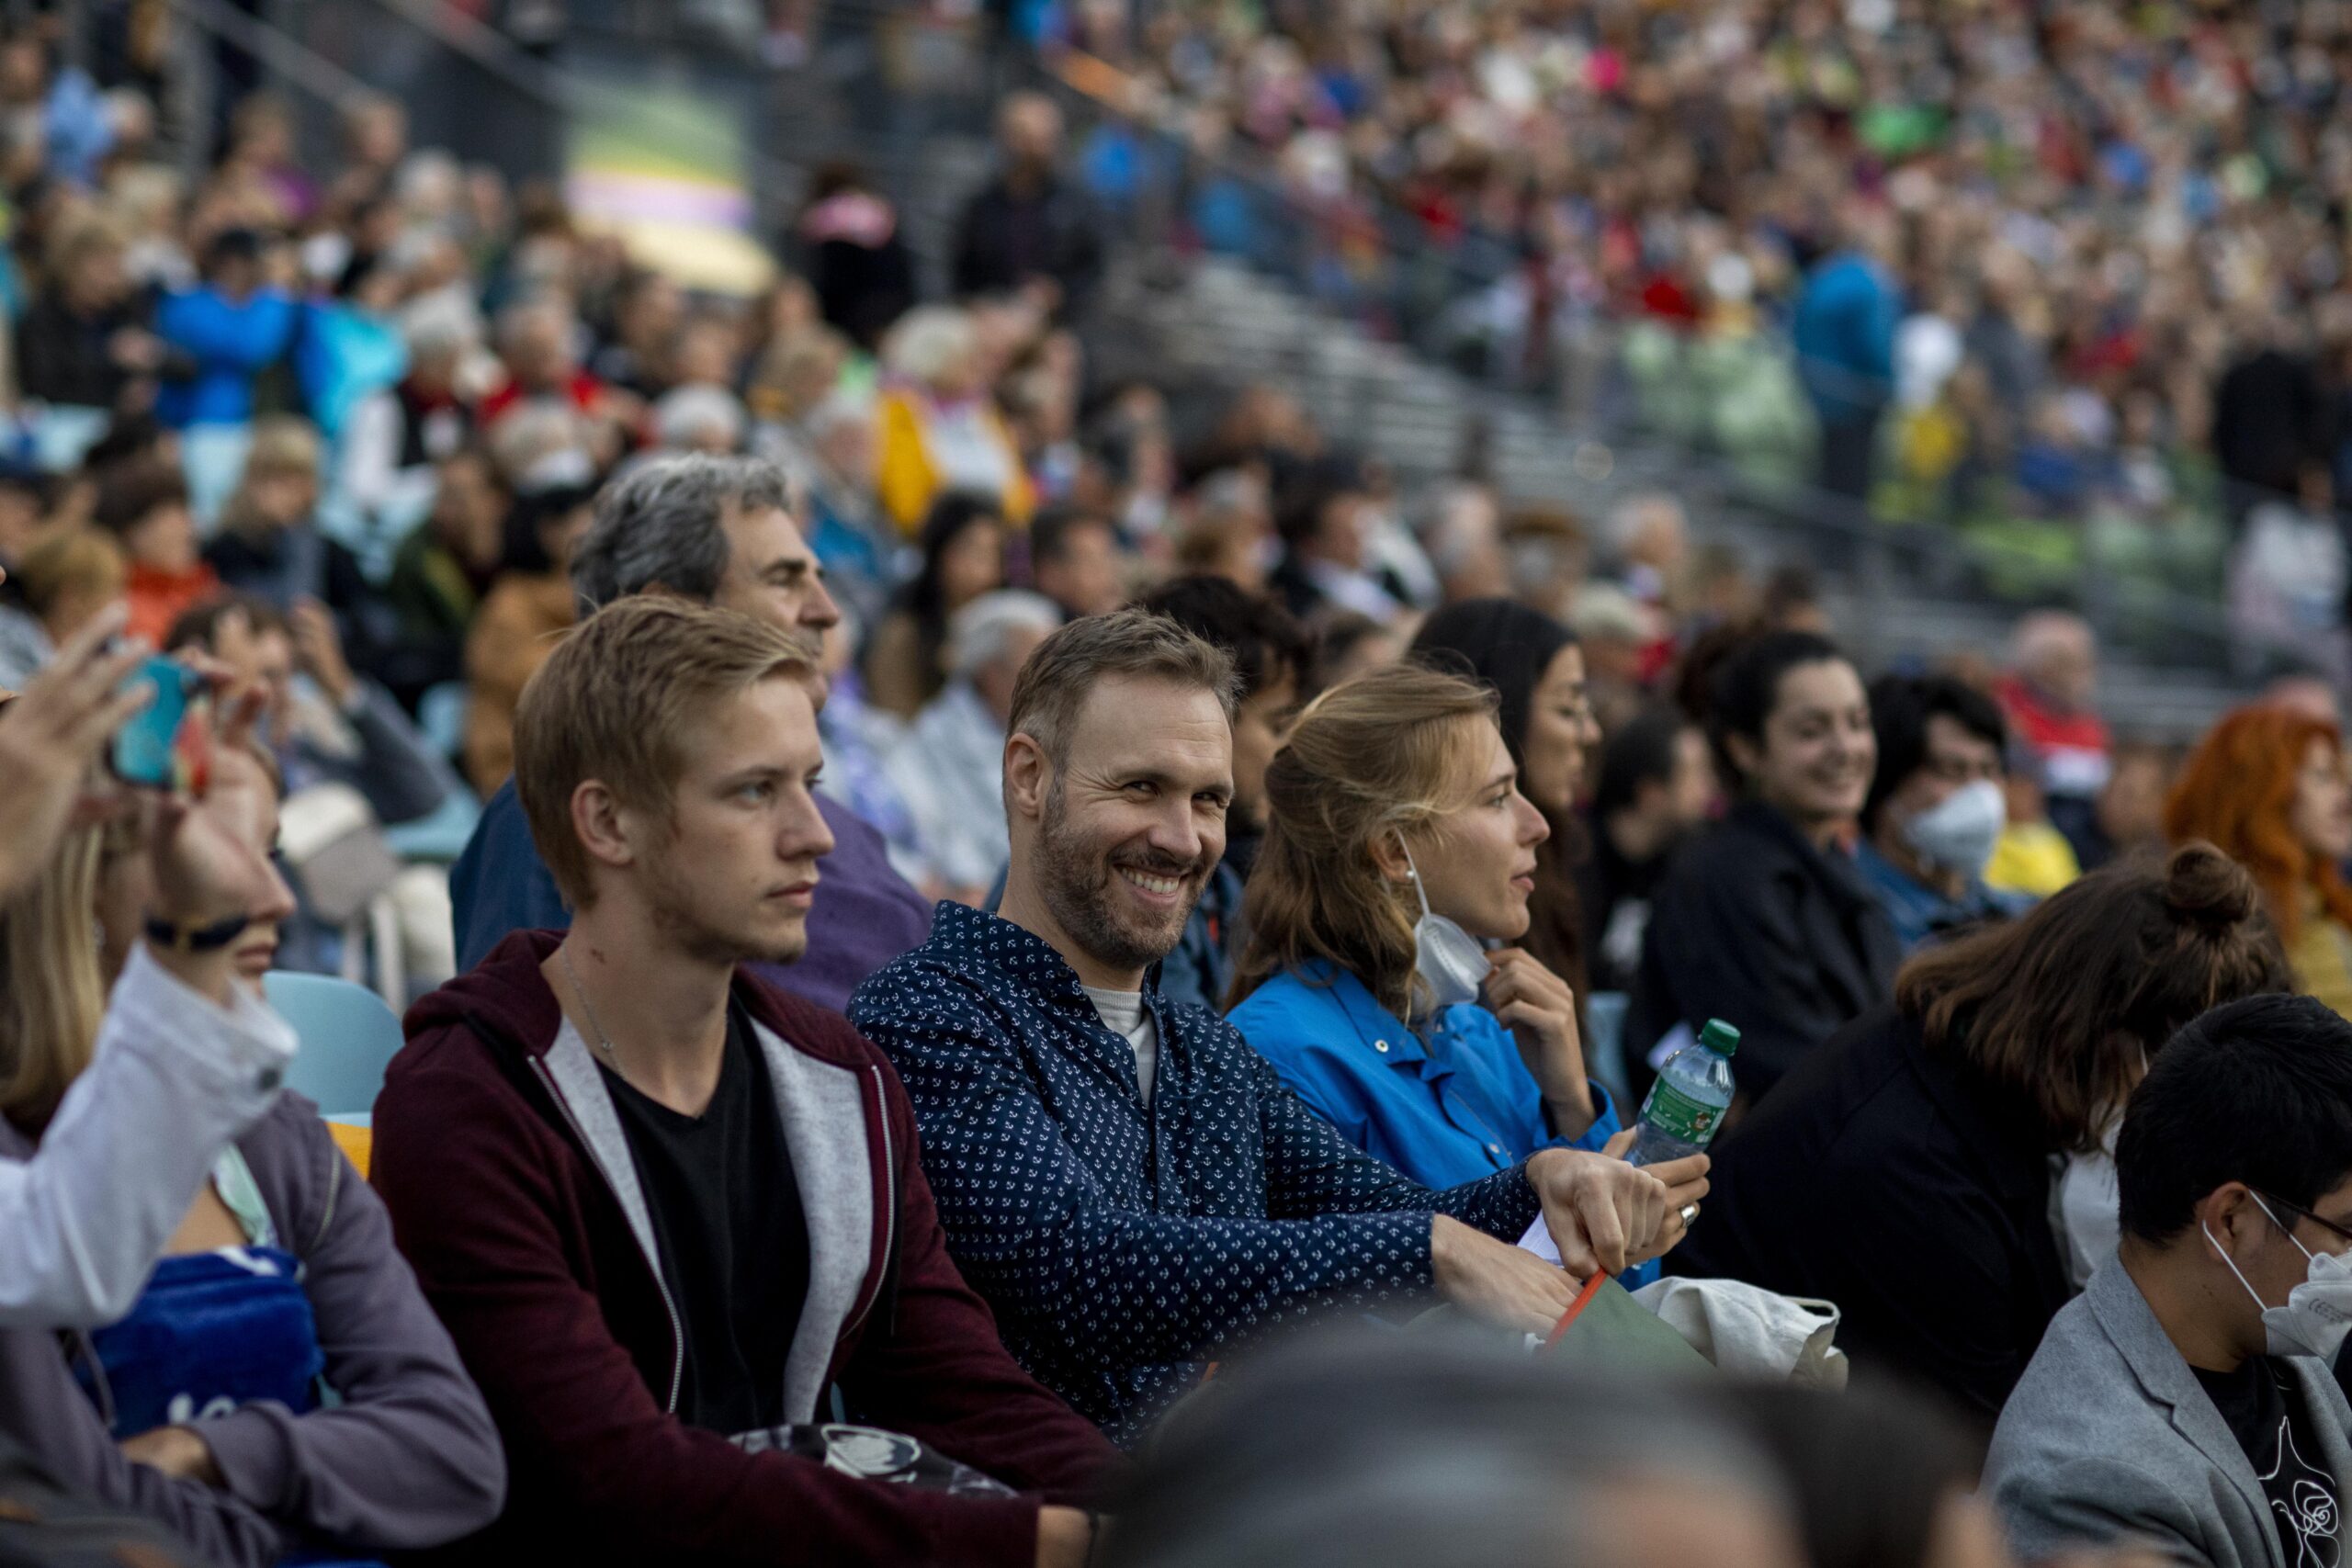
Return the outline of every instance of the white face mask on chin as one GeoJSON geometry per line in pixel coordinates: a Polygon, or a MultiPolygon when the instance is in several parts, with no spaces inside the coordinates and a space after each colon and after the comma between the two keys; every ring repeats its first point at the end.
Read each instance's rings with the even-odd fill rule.
{"type": "Polygon", "coordinates": [[[1405,849],[1409,873],[1422,912],[1414,928],[1417,973],[1430,987],[1437,1011],[1476,1000],[1491,966],[1479,942],[1451,919],[1433,914],[1408,847],[1405,849]]]}
{"type": "Polygon", "coordinates": [[[2273,1213],[2258,1193],[2254,1199],[2267,1218],[2308,1258],[2307,1280],[2294,1286],[2285,1305],[2266,1306],[2229,1254],[2200,1224],[2207,1239],[2220,1251],[2226,1265],[2259,1306],[2266,1331],[2267,1353],[2275,1356],[2312,1356],[2332,1364],[2347,1334],[2352,1332],[2352,1258],[2324,1253],[2312,1254],[2273,1213]]]}

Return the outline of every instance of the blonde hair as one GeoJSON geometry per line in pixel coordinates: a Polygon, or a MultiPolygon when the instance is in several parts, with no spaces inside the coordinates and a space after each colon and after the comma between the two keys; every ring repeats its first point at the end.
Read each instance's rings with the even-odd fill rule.
{"type": "Polygon", "coordinates": [[[1498,723],[1497,698],[1466,680],[1413,664],[1381,668],[1326,692],[1305,710],[1266,771],[1269,829],[1246,887],[1243,921],[1249,936],[1227,1004],[1237,1003],[1278,973],[1320,958],[1358,977],[1389,1012],[1407,1018],[1423,998],[1414,969],[1417,902],[1383,876],[1371,852],[1378,839],[1427,826],[1459,805],[1470,750],[1462,744],[1464,725],[1498,723]]]}
{"type": "Polygon", "coordinates": [[[62,600],[70,593],[86,592],[110,597],[121,591],[128,572],[121,551],[112,539],[92,529],[80,529],[51,536],[28,552],[16,573],[27,604],[36,615],[46,619],[62,600]]]}
{"type": "Polygon", "coordinates": [[[258,479],[293,475],[316,476],[322,465],[322,444],[316,430],[307,420],[293,414],[274,414],[256,419],[240,484],[249,484],[258,479]]]}
{"type": "Polygon", "coordinates": [[[237,485],[222,505],[222,526],[238,530],[255,521],[252,493],[255,486],[270,479],[291,477],[318,479],[322,466],[322,443],[311,423],[292,414],[266,415],[254,422],[252,440],[237,485]]]}
{"type": "Polygon", "coordinates": [[[571,632],[524,686],[514,722],[514,783],[534,841],[569,908],[586,908],[594,901],[589,858],[572,826],[571,800],[580,784],[593,779],[604,784],[619,803],[638,810],[666,810],[672,803],[688,731],[714,705],[773,677],[808,680],[817,670],[810,653],[780,626],[734,612],[703,605],[666,593],[646,593],[621,599],[595,612],[571,632]]]}
{"type": "Polygon", "coordinates": [[[31,884],[0,905],[0,1113],[29,1131],[44,1126],[66,1091],[91,1060],[106,1000],[96,928],[96,897],[106,830],[93,828],[66,837],[31,884]]]}

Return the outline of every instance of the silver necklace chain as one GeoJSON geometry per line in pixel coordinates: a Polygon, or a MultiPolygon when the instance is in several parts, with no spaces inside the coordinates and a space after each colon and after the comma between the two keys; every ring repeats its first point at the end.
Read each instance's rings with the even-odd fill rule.
{"type": "Polygon", "coordinates": [[[615,1046],[604,1028],[569,956],[567,946],[559,945],[557,955],[591,1025],[598,1034],[596,1043],[609,1060],[616,1060],[615,1046]]]}

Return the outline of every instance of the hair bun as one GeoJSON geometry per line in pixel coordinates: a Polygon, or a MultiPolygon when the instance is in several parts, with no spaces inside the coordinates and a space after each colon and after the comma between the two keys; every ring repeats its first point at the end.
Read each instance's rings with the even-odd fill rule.
{"type": "Polygon", "coordinates": [[[2208,841],[2192,840],[2175,849],[2165,865],[2161,890],[2167,911],[2176,918],[2215,931],[2233,927],[2252,918],[2260,906],[2260,892],[2251,875],[2243,866],[2208,841]]]}

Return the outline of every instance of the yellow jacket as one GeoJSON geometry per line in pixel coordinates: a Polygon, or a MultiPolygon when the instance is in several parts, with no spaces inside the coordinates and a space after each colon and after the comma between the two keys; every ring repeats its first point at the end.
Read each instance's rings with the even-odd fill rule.
{"type": "Polygon", "coordinates": [[[2299,987],[2341,1015],[2352,1019],[2352,931],[2324,910],[2315,894],[2309,894],[2296,936],[2286,953],[2299,987]]]}
{"type": "MultiPolygon", "coordinates": [[[[917,399],[901,389],[884,393],[877,406],[876,494],[882,507],[907,536],[917,535],[932,504],[944,485],[926,439],[923,412],[917,399]]],[[[1009,479],[998,499],[1008,525],[1025,525],[1035,507],[1035,497],[1017,448],[992,405],[981,412],[992,439],[1003,451],[1009,479]]]]}

